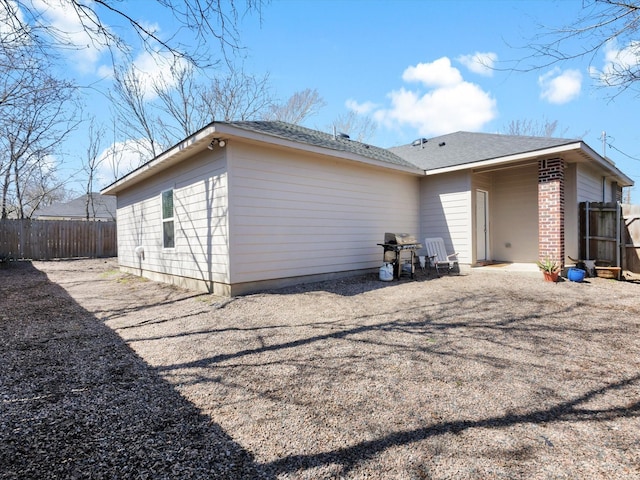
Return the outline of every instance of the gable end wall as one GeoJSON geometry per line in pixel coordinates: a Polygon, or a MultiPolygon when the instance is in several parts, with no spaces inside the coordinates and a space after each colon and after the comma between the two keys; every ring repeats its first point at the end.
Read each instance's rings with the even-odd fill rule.
{"type": "MultiPolygon", "coordinates": [[[[118,261],[123,270],[150,278],[203,291],[214,291],[213,282],[228,283],[227,179],[224,152],[216,152],[216,157],[208,150],[196,157],[158,174],[142,184],[118,194],[118,261]],[[164,249],[162,243],[161,192],[168,189],[174,189],[175,249],[164,249]],[[144,249],[144,256],[138,256],[134,250],[139,246],[144,249]]],[[[216,293],[226,294],[224,289],[216,293]]]]}

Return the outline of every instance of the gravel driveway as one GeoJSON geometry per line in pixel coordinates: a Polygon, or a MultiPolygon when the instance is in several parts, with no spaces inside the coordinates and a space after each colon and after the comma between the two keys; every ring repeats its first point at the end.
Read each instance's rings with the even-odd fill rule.
{"type": "Polygon", "coordinates": [[[0,399],[0,479],[46,478],[297,479],[640,479],[640,284],[601,279],[553,284],[543,282],[540,274],[477,269],[466,275],[437,278],[420,275],[417,279],[383,284],[375,275],[251,295],[230,300],[191,292],[120,273],[113,260],[15,263],[0,270],[0,399]]]}

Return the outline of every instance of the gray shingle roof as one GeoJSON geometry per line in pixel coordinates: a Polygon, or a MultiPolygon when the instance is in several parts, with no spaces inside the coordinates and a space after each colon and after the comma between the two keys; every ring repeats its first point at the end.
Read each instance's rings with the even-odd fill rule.
{"type": "MultiPolygon", "coordinates": [[[[583,143],[578,139],[553,138],[465,132],[458,132],[433,138],[421,145],[406,145],[386,149],[300,126],[278,121],[236,121],[232,122],[213,122],[192,136],[108,186],[103,191],[111,195],[151,176],[168,166],[174,165],[190,155],[189,148],[197,145],[201,147],[211,140],[210,135],[218,133],[226,134],[240,138],[268,141],[267,137],[284,140],[294,149],[298,143],[301,150],[309,150],[314,147],[335,151],[337,157],[358,161],[365,159],[395,167],[414,174],[452,167],[471,168],[475,163],[494,159],[500,161],[514,155],[530,155],[534,157],[542,150],[583,143]]],[[[620,177],[625,184],[632,182],[611,164],[611,171],[620,177]]]]}
{"type": "Polygon", "coordinates": [[[348,139],[308,128],[279,121],[239,121],[235,122],[215,122],[244,130],[270,135],[283,139],[343,152],[347,152],[385,163],[410,168],[416,168],[414,164],[400,157],[390,150],[348,139]]]}
{"type": "Polygon", "coordinates": [[[388,149],[392,152],[422,169],[429,170],[469,164],[480,161],[493,159],[576,143],[581,140],[556,138],[521,136],[465,132],[458,132],[429,139],[421,145],[414,146],[410,144],[388,149]]]}
{"type": "MultiPolygon", "coordinates": [[[[46,217],[51,218],[80,219],[86,219],[86,205],[87,195],[83,195],[68,202],[62,203],[56,203],[38,210],[34,213],[33,218],[37,218],[46,217]]],[[[111,196],[104,196],[98,193],[92,193],[93,205],[95,212],[95,218],[103,220],[114,220],[116,217],[116,198],[111,196]]],[[[94,218],[93,212],[90,205],[90,217],[94,218]]]]}

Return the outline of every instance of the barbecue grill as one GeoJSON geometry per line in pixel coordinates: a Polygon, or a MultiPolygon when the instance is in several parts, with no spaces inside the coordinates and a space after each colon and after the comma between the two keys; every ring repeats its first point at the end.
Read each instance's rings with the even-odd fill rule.
{"type": "Polygon", "coordinates": [[[394,272],[394,278],[399,279],[403,273],[408,273],[413,279],[415,271],[415,254],[416,250],[421,249],[422,245],[416,241],[415,236],[405,233],[392,233],[386,232],[384,238],[384,243],[377,244],[383,247],[383,263],[392,263],[394,272]]]}

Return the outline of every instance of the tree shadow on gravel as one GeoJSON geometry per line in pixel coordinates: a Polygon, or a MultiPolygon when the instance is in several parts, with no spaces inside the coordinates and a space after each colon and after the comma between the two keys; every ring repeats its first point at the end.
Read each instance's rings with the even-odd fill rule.
{"type": "Polygon", "coordinates": [[[391,281],[381,281],[378,273],[366,273],[358,275],[313,282],[296,284],[284,287],[262,290],[257,293],[264,294],[277,294],[281,295],[320,292],[326,292],[345,297],[350,297],[377,290],[390,288],[409,283],[420,283],[432,281],[437,281],[440,277],[431,272],[421,272],[417,270],[413,278],[407,275],[403,275],[400,279],[395,279],[391,281]]]}
{"type": "Polygon", "coordinates": [[[137,478],[224,479],[256,479],[273,477],[221,428],[184,398],[126,345],[119,336],[74,301],[61,287],[48,281],[47,276],[27,262],[17,262],[0,271],[0,295],[4,307],[0,311],[0,328],[3,333],[0,343],[0,402],[0,479],[70,478],[119,479],[137,478]]]}
{"type": "MultiPolygon", "coordinates": [[[[262,330],[289,328],[292,339],[285,342],[267,344],[185,362],[158,367],[158,371],[165,372],[189,368],[205,368],[229,361],[255,356],[268,352],[291,350],[329,340],[348,340],[402,349],[406,345],[390,345],[386,339],[386,333],[398,332],[427,338],[435,333],[464,329],[469,330],[474,337],[497,343],[496,333],[515,332],[533,337],[539,333],[553,331],[565,333],[578,330],[566,325],[555,327],[547,325],[537,326],[528,322],[546,316],[538,313],[512,316],[508,319],[488,321],[484,320],[474,321],[457,315],[451,319],[451,307],[448,303],[441,305],[435,304],[436,313],[413,320],[401,319],[413,313],[413,308],[406,309],[394,307],[372,316],[392,316],[393,320],[362,324],[358,322],[369,319],[370,315],[366,314],[355,316],[352,323],[346,326],[338,322],[330,322],[336,326],[329,331],[318,335],[295,338],[295,327],[280,325],[256,328],[231,328],[201,330],[173,336],[174,337],[217,333],[234,331],[247,332],[262,330]],[[361,334],[380,333],[379,338],[384,340],[354,340],[361,334]]],[[[557,307],[552,314],[559,315],[570,313],[575,306],[570,304],[557,307]]],[[[474,294],[459,296],[457,302],[478,301],[474,294]]],[[[147,341],[170,337],[138,337],[135,341],[147,341]]],[[[428,345],[427,350],[433,354],[445,355],[437,350],[434,345],[428,345]]],[[[325,327],[330,323],[314,322],[313,325],[325,327]]],[[[483,302],[491,304],[492,296],[484,297],[483,302]]],[[[308,327],[308,324],[298,324],[299,327],[308,327]]],[[[478,311],[472,307],[469,311],[478,311]]],[[[590,333],[599,333],[592,329],[590,333]]]]}
{"type": "MultiPolygon", "coordinates": [[[[596,335],[607,331],[585,324],[552,324],[537,321],[548,316],[573,316],[576,307],[587,308],[582,302],[553,304],[552,311],[530,313],[525,309],[516,315],[500,318],[495,315],[493,303],[498,304],[497,298],[486,296],[480,299],[472,294],[457,297],[461,303],[471,302],[467,309],[459,308],[452,310],[444,305],[435,304],[429,315],[423,314],[414,320],[401,320],[406,312],[399,308],[392,308],[378,315],[391,316],[392,320],[370,324],[357,323],[367,316],[357,317],[344,328],[316,335],[219,354],[193,361],[159,367],[160,372],[196,368],[210,369],[220,365],[232,368],[247,368],[247,364],[232,365],[226,362],[273,352],[291,350],[328,340],[349,340],[355,342],[375,343],[398,350],[404,348],[418,348],[410,345],[392,345],[385,334],[396,332],[429,338],[436,332],[446,334],[451,331],[458,331],[457,335],[493,343],[504,348],[510,347],[499,335],[505,333],[539,339],[540,345],[552,340],[548,335],[596,335]],[[479,315],[478,304],[489,304],[486,319],[479,315]],[[362,334],[378,332],[373,341],[371,337],[361,338],[362,334]]],[[[330,466],[339,468],[338,478],[348,478],[353,470],[389,450],[453,433],[457,434],[474,429],[507,429],[514,426],[531,424],[542,425],[558,422],[582,423],[611,421],[620,418],[640,418],[640,401],[598,409],[587,406],[591,401],[610,393],[640,386],[640,374],[599,384],[597,387],[577,395],[571,399],[537,409],[533,406],[526,413],[511,413],[472,420],[455,420],[438,422],[419,428],[391,432],[373,440],[359,442],[342,448],[311,454],[292,454],[265,464],[265,468],[277,475],[297,475],[303,472],[330,466]]],[[[471,358],[468,352],[438,350],[438,344],[428,344],[421,346],[431,355],[465,356],[479,362],[491,363],[499,360],[477,353],[471,358]]],[[[212,380],[203,375],[194,381],[205,383],[212,380]]],[[[546,356],[561,355],[544,350],[546,356]]],[[[265,395],[256,388],[255,395],[265,395]]],[[[253,367],[265,365],[256,361],[253,367]]]]}
{"type": "Polygon", "coordinates": [[[479,428],[501,429],[520,424],[545,424],[564,421],[577,422],[607,421],[619,418],[640,417],[640,400],[623,407],[614,407],[603,409],[589,409],[582,406],[596,397],[617,390],[640,383],[640,374],[629,378],[608,384],[600,388],[592,390],[569,401],[559,403],[551,407],[532,411],[524,414],[509,414],[477,420],[461,420],[436,423],[432,425],[410,430],[398,431],[374,440],[361,442],[351,446],[327,452],[305,455],[293,455],[279,459],[267,465],[276,475],[296,472],[326,465],[337,465],[341,466],[340,479],[360,464],[393,447],[402,446],[450,433],[458,434],[470,429],[479,428]]]}

